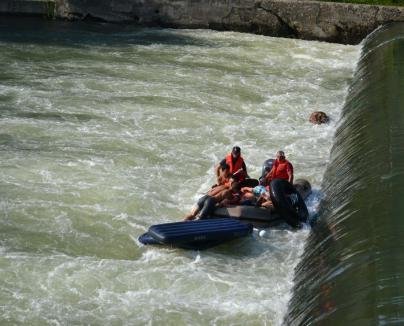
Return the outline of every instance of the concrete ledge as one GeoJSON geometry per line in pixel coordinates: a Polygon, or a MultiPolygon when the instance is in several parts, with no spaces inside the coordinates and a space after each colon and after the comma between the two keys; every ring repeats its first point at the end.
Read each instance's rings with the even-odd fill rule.
{"type": "Polygon", "coordinates": [[[129,22],[144,26],[156,26],[180,28],[209,28],[219,30],[229,30],[254,33],[272,36],[277,36],[351,44],[359,43],[368,34],[380,25],[391,22],[404,21],[404,7],[397,7],[375,6],[299,0],[157,0],[56,0],[57,16],[61,18],[70,20],[90,18],[113,22],[129,22]]]}
{"type": "Polygon", "coordinates": [[[404,7],[375,6],[302,0],[0,0],[0,13],[13,14],[35,14],[49,17],[53,15],[57,18],[67,20],[79,20],[92,19],[110,22],[125,22],[142,26],[155,26],[179,28],[207,28],[219,30],[229,30],[275,36],[334,42],[348,44],[357,44],[367,35],[379,26],[391,22],[404,21],[404,7]]]}

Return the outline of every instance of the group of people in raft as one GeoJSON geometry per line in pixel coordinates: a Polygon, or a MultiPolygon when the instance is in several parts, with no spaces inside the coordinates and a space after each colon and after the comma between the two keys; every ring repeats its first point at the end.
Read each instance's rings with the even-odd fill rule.
{"type": "Polygon", "coordinates": [[[283,151],[278,151],[271,169],[260,178],[258,185],[252,187],[250,181],[255,179],[249,179],[245,162],[241,154],[241,150],[239,146],[234,146],[229,154],[218,164],[215,167],[217,182],[205,195],[198,200],[190,213],[184,217],[185,221],[197,219],[205,219],[209,217],[217,207],[224,207],[232,205],[252,205],[258,207],[270,208],[273,207],[269,193],[270,189],[269,186],[271,181],[278,178],[287,180],[293,185],[293,165],[287,160],[283,151]]]}

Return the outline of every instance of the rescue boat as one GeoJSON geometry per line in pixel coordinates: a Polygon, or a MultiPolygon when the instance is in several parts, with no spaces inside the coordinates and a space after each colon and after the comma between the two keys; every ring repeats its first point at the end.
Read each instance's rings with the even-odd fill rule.
{"type": "MultiPolygon", "coordinates": [[[[139,241],[143,244],[150,245],[162,245],[187,249],[200,250],[209,248],[229,241],[245,237],[252,233],[253,227],[261,228],[265,228],[281,224],[286,222],[295,229],[308,220],[308,211],[304,200],[311,194],[311,185],[307,180],[301,179],[295,180],[294,186],[284,179],[276,179],[271,181],[270,188],[270,195],[273,206],[272,208],[264,208],[252,206],[240,205],[215,209],[213,213],[208,219],[191,221],[159,224],[151,226],[148,231],[139,237],[139,241]]],[[[273,160],[266,160],[263,165],[262,176],[272,167],[273,160]]]]}

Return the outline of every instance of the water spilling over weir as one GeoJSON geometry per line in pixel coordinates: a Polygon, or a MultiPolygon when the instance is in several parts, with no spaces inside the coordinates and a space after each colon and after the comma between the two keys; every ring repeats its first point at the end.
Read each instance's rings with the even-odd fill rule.
{"type": "Polygon", "coordinates": [[[189,210],[194,201],[214,182],[213,167],[235,143],[240,145],[251,176],[259,176],[262,162],[280,149],[284,149],[295,167],[296,177],[305,177],[312,183],[315,193],[309,204],[310,212],[315,210],[337,123],[359,55],[359,47],[271,38],[254,35],[196,30],[142,29],[119,25],[10,20],[3,18],[0,25],[0,324],[125,325],[163,324],[168,325],[281,325],[293,283],[294,269],[300,259],[309,230],[305,229],[294,232],[284,229],[270,230],[265,234],[203,252],[196,252],[144,247],[135,240],[152,224],[176,221],[189,210]],[[312,110],[325,110],[332,120],[329,125],[314,126],[307,121],[312,110]]]}
{"type": "Polygon", "coordinates": [[[309,237],[303,257],[296,270],[294,293],[284,323],[288,325],[379,325],[404,324],[404,199],[404,24],[396,24],[383,27],[368,37],[362,50],[362,55],[344,107],[322,187],[324,198],[320,204],[319,221],[309,237]]]}

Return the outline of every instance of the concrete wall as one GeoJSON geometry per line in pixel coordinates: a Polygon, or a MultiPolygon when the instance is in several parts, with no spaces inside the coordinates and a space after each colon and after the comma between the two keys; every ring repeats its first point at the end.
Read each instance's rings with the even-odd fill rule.
{"type": "Polygon", "coordinates": [[[3,14],[25,15],[40,16],[53,16],[55,13],[55,4],[54,0],[0,0],[0,13],[3,14]]]}
{"type": "MultiPolygon", "coordinates": [[[[72,20],[93,19],[111,22],[124,22],[147,26],[157,26],[183,28],[208,28],[220,30],[230,30],[255,33],[266,35],[355,44],[359,42],[369,33],[380,25],[395,21],[404,21],[404,7],[371,6],[300,0],[55,0],[55,16],[60,19],[72,20]]],[[[16,3],[30,3],[34,12],[35,3],[48,1],[1,0],[0,12],[7,13],[16,13],[16,3]]]]}

